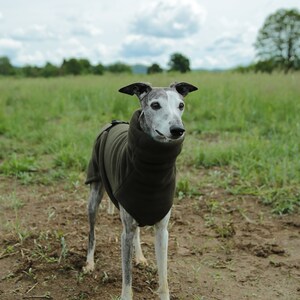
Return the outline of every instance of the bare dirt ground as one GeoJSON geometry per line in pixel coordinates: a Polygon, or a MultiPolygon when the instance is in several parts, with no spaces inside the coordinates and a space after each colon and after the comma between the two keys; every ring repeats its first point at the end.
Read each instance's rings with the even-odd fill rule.
{"type": "MultiPolygon", "coordinates": [[[[207,186],[200,197],[176,200],[169,229],[170,234],[169,247],[169,282],[172,299],[286,299],[293,300],[300,299],[300,219],[298,215],[280,217],[271,215],[269,208],[261,205],[256,197],[231,195],[223,190],[207,186]]],[[[0,212],[0,299],[63,299],[118,299],[121,288],[121,269],[120,246],[121,223],[117,214],[109,217],[104,209],[100,210],[97,229],[96,270],[92,275],[84,275],[81,271],[85,261],[88,227],[86,213],[86,201],[88,190],[84,185],[76,188],[66,187],[63,183],[53,187],[37,186],[24,186],[12,179],[1,178],[0,189],[2,197],[13,194],[16,199],[21,199],[24,204],[14,208],[2,206],[0,212]]],[[[142,231],[143,251],[149,262],[147,267],[138,266],[134,267],[133,281],[134,299],[156,299],[157,279],[154,255],[153,234],[152,228],[143,228],[142,231]]]]}

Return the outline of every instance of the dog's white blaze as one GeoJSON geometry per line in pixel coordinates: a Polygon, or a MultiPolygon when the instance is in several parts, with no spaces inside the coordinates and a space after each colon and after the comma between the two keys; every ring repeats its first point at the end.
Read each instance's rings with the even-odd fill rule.
{"type": "Polygon", "coordinates": [[[162,97],[157,99],[153,99],[149,104],[156,102],[160,103],[161,108],[157,110],[151,110],[151,115],[152,123],[151,125],[154,136],[161,137],[157,136],[157,131],[164,135],[164,137],[170,139],[171,137],[170,127],[174,125],[181,127],[183,127],[182,123],[181,118],[183,111],[179,109],[179,105],[183,101],[178,94],[174,91],[166,91],[166,97],[162,97]]]}
{"type": "Polygon", "coordinates": [[[174,121],[175,120],[180,123],[177,125],[182,125],[181,118],[183,111],[184,110],[180,110],[179,107],[180,103],[184,101],[181,99],[180,98],[176,92],[172,91],[167,91],[168,99],[168,106],[169,104],[171,114],[169,119],[174,121]]]}

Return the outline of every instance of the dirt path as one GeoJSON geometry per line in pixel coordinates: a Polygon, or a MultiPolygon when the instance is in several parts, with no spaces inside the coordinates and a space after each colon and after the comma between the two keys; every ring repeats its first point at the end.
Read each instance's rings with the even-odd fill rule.
{"type": "MultiPolygon", "coordinates": [[[[170,223],[169,262],[169,281],[172,299],[229,299],[284,299],[293,300],[300,299],[300,216],[275,217],[269,213],[269,209],[259,204],[256,198],[248,196],[241,197],[230,195],[222,190],[215,190],[207,188],[201,197],[192,199],[186,198],[176,202],[170,223]]],[[[62,184],[56,187],[30,186],[23,186],[14,181],[1,178],[0,188],[2,200],[6,197],[15,199],[10,206],[5,202],[0,202],[0,299],[6,300],[11,299],[91,299],[117,299],[120,293],[121,285],[120,238],[121,224],[118,216],[107,216],[105,210],[101,210],[97,227],[96,270],[93,275],[85,275],[80,271],[85,262],[87,235],[86,204],[87,190],[84,186],[77,189],[67,188],[62,184]]],[[[144,228],[142,232],[143,250],[150,263],[148,267],[135,267],[133,283],[135,299],[157,299],[154,293],[157,287],[157,277],[154,258],[153,233],[151,228],[144,228]]]]}

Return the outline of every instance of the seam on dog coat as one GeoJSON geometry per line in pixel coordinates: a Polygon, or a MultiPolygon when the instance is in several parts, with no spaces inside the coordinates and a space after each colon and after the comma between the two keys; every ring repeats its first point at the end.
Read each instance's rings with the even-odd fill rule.
{"type": "Polygon", "coordinates": [[[102,181],[109,196],[117,208],[119,203],[135,219],[140,226],[153,225],[162,219],[169,211],[172,207],[175,189],[176,171],[175,161],[181,151],[182,145],[182,140],[174,143],[164,143],[156,141],[141,130],[139,122],[140,109],[133,114],[129,125],[125,124],[107,125],[102,129],[95,142],[91,159],[89,165],[87,174],[86,185],[93,182],[102,181]]]}

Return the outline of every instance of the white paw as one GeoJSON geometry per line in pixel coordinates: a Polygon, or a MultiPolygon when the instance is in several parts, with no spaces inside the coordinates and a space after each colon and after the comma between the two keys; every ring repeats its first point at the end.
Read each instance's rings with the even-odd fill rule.
{"type": "Polygon", "coordinates": [[[94,271],[95,267],[94,262],[87,262],[85,266],[84,265],[83,270],[84,274],[90,273],[94,271]]]}
{"type": "Polygon", "coordinates": [[[133,298],[133,294],[131,288],[126,288],[124,289],[126,290],[122,291],[122,296],[121,294],[120,300],[132,300],[133,298]]]}
{"type": "Polygon", "coordinates": [[[169,290],[168,289],[163,291],[159,290],[157,292],[159,296],[159,299],[162,300],[170,300],[169,290]]]}
{"type": "Polygon", "coordinates": [[[169,293],[163,293],[165,294],[160,294],[159,296],[160,300],[170,300],[170,298],[169,293]]]}
{"type": "Polygon", "coordinates": [[[135,257],[135,264],[138,265],[148,266],[148,262],[146,258],[143,256],[138,256],[140,257],[135,257]]]}

